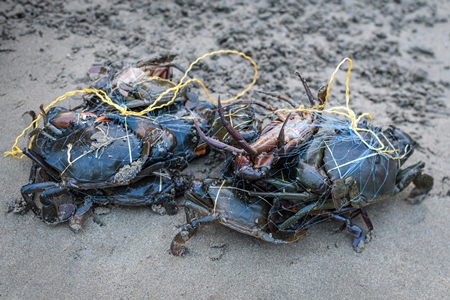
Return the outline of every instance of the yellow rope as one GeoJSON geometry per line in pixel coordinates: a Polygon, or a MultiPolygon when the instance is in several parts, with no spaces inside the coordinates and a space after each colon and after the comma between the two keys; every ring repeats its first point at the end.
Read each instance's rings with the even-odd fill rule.
{"type": "Polygon", "coordinates": [[[350,98],[349,86],[351,69],[352,69],[352,60],[349,58],[344,58],[341,62],[336,68],[332,75],[327,87],[327,93],[325,103],[327,102],[330,89],[335,75],[339,69],[341,65],[347,61],[349,62],[349,67],[346,76],[346,107],[341,106],[328,109],[323,111],[325,112],[339,114],[343,115],[349,119],[350,119],[351,123],[350,127],[354,132],[366,146],[370,149],[381,153],[391,159],[399,160],[403,158],[406,154],[401,156],[397,155],[398,153],[398,149],[395,149],[385,136],[385,140],[388,141],[389,145],[384,144],[376,133],[369,129],[363,128],[358,127],[358,123],[365,117],[368,117],[372,122],[372,116],[368,113],[364,113],[358,116],[356,114],[349,106],[350,98]],[[360,134],[360,132],[366,132],[371,134],[373,138],[377,141],[380,146],[376,147],[369,145],[366,141],[360,134]]]}
{"type": "Polygon", "coordinates": [[[349,88],[350,76],[352,68],[352,60],[349,58],[344,58],[337,66],[331,76],[327,86],[327,91],[324,103],[310,108],[307,108],[303,106],[293,110],[279,110],[285,113],[293,112],[301,112],[322,114],[327,113],[342,116],[350,120],[350,124],[349,128],[360,138],[361,142],[365,144],[369,149],[382,153],[391,159],[402,159],[406,154],[401,156],[395,155],[398,151],[398,149],[393,148],[393,145],[389,143],[389,141],[386,137],[385,140],[391,145],[385,146],[384,144],[374,131],[364,128],[358,127],[358,124],[363,118],[368,117],[372,122],[372,116],[368,113],[364,113],[358,116],[356,114],[349,106],[350,100],[350,90],[349,88]],[[326,109],[324,109],[328,102],[328,98],[330,94],[332,83],[334,81],[336,73],[338,72],[340,68],[347,60],[349,64],[349,67],[347,71],[345,84],[346,88],[345,96],[346,100],[346,105],[333,107],[326,109]],[[368,144],[365,139],[361,136],[360,132],[369,132],[376,140],[380,146],[376,147],[368,144]]]}
{"type": "Polygon", "coordinates": [[[327,86],[327,91],[325,100],[323,104],[318,106],[311,109],[305,109],[308,111],[313,111],[319,113],[326,113],[335,114],[343,116],[347,118],[351,121],[350,127],[354,132],[366,146],[370,149],[374,151],[380,152],[385,155],[391,159],[401,159],[405,156],[394,156],[390,153],[397,153],[399,149],[388,149],[391,145],[385,146],[381,140],[376,133],[371,130],[364,128],[358,127],[358,124],[363,118],[368,117],[372,122],[372,116],[368,113],[364,113],[358,116],[356,114],[349,106],[350,98],[350,90],[349,88],[350,76],[352,68],[352,60],[349,58],[344,58],[338,65],[335,70],[332,74],[327,86]],[[346,76],[345,87],[346,85],[346,91],[345,95],[346,101],[346,106],[341,106],[334,107],[327,109],[322,109],[326,104],[328,102],[328,98],[330,94],[331,86],[336,74],[340,68],[347,60],[349,64],[346,76]],[[361,136],[360,132],[367,132],[371,134],[376,140],[380,146],[376,147],[368,144],[365,139],[361,136]]]}
{"type": "MultiPolygon", "coordinates": [[[[59,102],[64,100],[74,95],[84,93],[93,93],[97,95],[102,101],[106,102],[110,102],[115,105],[104,91],[100,90],[92,89],[83,89],[81,90],[77,90],[68,92],[62,96],[59,97],[44,108],[44,111],[47,112],[49,108],[50,108],[59,102]]],[[[39,114],[36,119],[32,121],[30,125],[24,129],[20,135],[16,137],[14,145],[12,146],[12,150],[4,153],[5,157],[10,156],[17,159],[22,159],[24,155],[21,149],[17,145],[20,138],[24,136],[26,132],[37,124],[42,117],[42,114],[39,114]]]]}
{"type": "MultiPolygon", "coordinates": [[[[253,59],[242,52],[235,50],[223,49],[204,54],[193,62],[192,62],[180,80],[179,83],[161,93],[154,102],[145,109],[138,112],[128,110],[126,106],[121,106],[113,102],[109,96],[104,91],[95,89],[86,89],[71,91],[59,97],[48,105],[44,110],[46,111],[57,103],[77,94],[86,93],[93,93],[105,103],[115,108],[121,115],[126,116],[132,115],[135,116],[142,116],[151,111],[171,105],[175,100],[180,89],[193,82],[197,82],[203,89],[209,101],[210,101],[217,105],[217,101],[212,98],[203,82],[195,78],[189,79],[184,82],[190,70],[200,61],[211,56],[221,54],[236,54],[250,61],[254,70],[254,74],[252,82],[242,91],[234,97],[221,101],[225,104],[236,100],[241,97],[251,89],[256,82],[258,74],[257,64],[253,60],[253,59]],[[157,105],[163,97],[173,91],[174,93],[171,100],[158,106],[157,105]]],[[[29,126],[24,129],[20,135],[16,137],[12,150],[4,153],[5,157],[10,156],[17,159],[22,159],[24,155],[18,144],[19,139],[25,135],[26,131],[30,129],[38,123],[42,116],[41,113],[29,126]]],[[[153,80],[164,80],[158,77],[149,77],[142,80],[150,81],[153,80]]]]}
{"type": "MultiPolygon", "coordinates": [[[[328,83],[326,97],[323,104],[309,108],[301,107],[294,110],[298,112],[317,113],[325,113],[336,114],[345,117],[351,121],[350,127],[361,140],[368,148],[382,153],[393,159],[400,159],[404,156],[391,156],[390,153],[397,153],[398,149],[389,149],[391,145],[385,146],[378,136],[371,130],[363,128],[359,128],[358,125],[362,118],[367,117],[372,121],[372,116],[368,113],[364,113],[358,116],[349,106],[350,98],[349,84],[352,67],[352,60],[349,58],[344,58],[338,65],[332,74],[328,83]],[[349,67],[347,71],[345,84],[346,88],[346,105],[324,109],[328,101],[332,84],[336,75],[340,68],[347,60],[349,63],[349,67]],[[376,139],[380,146],[376,148],[368,144],[359,132],[368,132],[376,139]]],[[[68,92],[49,104],[44,110],[46,111],[57,103],[77,94],[86,93],[93,93],[105,103],[113,107],[124,116],[142,116],[151,111],[171,105],[175,100],[179,91],[187,85],[193,82],[198,83],[204,91],[208,100],[217,105],[217,101],[212,98],[203,82],[196,78],[186,79],[190,70],[200,61],[211,56],[221,54],[236,54],[250,61],[254,70],[254,74],[252,82],[242,91],[234,97],[221,101],[225,104],[236,100],[241,97],[251,89],[256,82],[258,74],[257,65],[250,57],[243,53],[235,50],[223,49],[204,54],[192,62],[178,83],[161,93],[153,103],[143,110],[138,112],[128,110],[127,106],[121,106],[113,102],[109,96],[103,90],[89,89],[85,89],[68,92]],[[174,92],[171,100],[165,103],[158,105],[162,98],[171,92],[174,92]]],[[[26,131],[30,129],[38,123],[42,116],[41,114],[28,126],[22,132],[16,139],[11,151],[5,152],[5,156],[12,156],[13,158],[20,159],[24,156],[21,149],[17,146],[19,139],[25,135],[26,131]]],[[[162,80],[158,77],[148,77],[140,81],[162,80]]]]}
{"type": "Polygon", "coordinates": [[[241,56],[246,59],[249,60],[252,65],[254,70],[254,74],[252,82],[245,89],[239,93],[234,97],[221,101],[221,103],[225,104],[236,100],[241,97],[251,89],[256,82],[258,74],[257,64],[250,57],[245,54],[241,52],[236,50],[223,49],[204,54],[203,56],[199,57],[193,62],[190,65],[177,85],[162,92],[154,102],[145,109],[139,112],[129,111],[121,114],[126,115],[130,115],[141,116],[153,110],[168,106],[174,102],[178,93],[180,89],[193,82],[197,83],[201,86],[205,93],[208,100],[217,105],[217,101],[212,98],[203,82],[196,78],[189,79],[184,82],[190,71],[198,62],[206,58],[211,56],[225,53],[230,54],[235,54],[241,56]],[[172,91],[174,91],[174,94],[171,100],[166,103],[156,106],[163,97],[172,91]]]}

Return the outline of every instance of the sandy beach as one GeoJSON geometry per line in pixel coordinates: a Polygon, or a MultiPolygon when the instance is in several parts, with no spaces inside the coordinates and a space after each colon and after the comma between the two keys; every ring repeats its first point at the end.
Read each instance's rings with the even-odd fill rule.
{"type": "MultiPolygon", "coordinates": [[[[354,60],[350,84],[351,106],[357,113],[370,112],[376,125],[387,126],[392,124],[410,134],[418,144],[407,165],[424,160],[426,172],[434,177],[434,186],[421,204],[412,205],[404,201],[412,187],[395,196],[366,208],[374,226],[372,238],[361,254],[353,251],[351,235],[333,231],[341,225],[337,222],[328,222],[315,226],[297,242],[284,245],[271,244],[218,225],[202,227],[187,245],[189,250],[184,257],[174,257],[169,250],[171,240],[185,221],[183,210],[173,216],[159,215],[147,208],[131,208],[108,205],[106,210],[89,215],[81,232],[73,233],[67,224],[47,225],[31,212],[22,215],[8,211],[21,197],[20,188],[28,182],[31,160],[3,157],[0,161],[2,187],[0,191],[0,299],[371,299],[444,299],[450,296],[450,178],[450,109],[450,2],[444,0],[416,1],[311,1],[194,1],[43,0],[5,0],[0,2],[0,100],[1,151],[10,151],[15,139],[32,120],[26,113],[48,104],[66,92],[88,87],[93,81],[88,72],[91,66],[118,62],[133,63],[165,54],[177,54],[176,63],[186,67],[202,54],[221,49],[234,49],[246,53],[257,63],[259,74],[256,84],[245,97],[267,100],[255,90],[271,91],[286,95],[301,104],[307,101],[303,87],[294,72],[300,69],[314,92],[327,83],[337,64],[346,56],[354,60]]],[[[253,71],[252,65],[238,56],[223,55],[203,60],[191,72],[204,82],[213,97],[233,97],[251,83],[253,71]]],[[[194,161],[187,171],[197,177],[216,176],[224,157],[211,151],[209,159],[217,164],[205,166],[203,160],[194,161]]],[[[331,104],[345,103],[345,71],[340,71],[333,85],[331,104]]],[[[63,102],[64,107],[76,107],[81,99],[74,97],[63,102]]],[[[288,104],[271,99],[273,106],[283,107],[288,104]]],[[[197,87],[192,87],[204,101],[204,93],[197,87]]],[[[354,221],[366,230],[361,218],[354,221]]],[[[183,75],[175,72],[175,79],[183,75]]]]}

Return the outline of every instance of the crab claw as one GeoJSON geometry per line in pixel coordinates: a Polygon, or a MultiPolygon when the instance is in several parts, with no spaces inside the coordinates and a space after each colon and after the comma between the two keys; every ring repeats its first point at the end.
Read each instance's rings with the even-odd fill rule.
{"type": "Polygon", "coordinates": [[[319,101],[316,101],[313,96],[311,91],[306,81],[299,71],[295,71],[296,74],[300,79],[303,85],[308,98],[312,107],[316,106],[322,103],[319,103],[319,101]]]}
{"type": "Polygon", "coordinates": [[[258,154],[245,140],[242,136],[226,119],[224,115],[223,106],[221,105],[220,96],[218,99],[218,109],[219,115],[223,124],[223,125],[233,138],[236,142],[238,142],[241,147],[249,154],[255,156],[258,154]]]}
{"type": "Polygon", "coordinates": [[[237,154],[237,153],[242,154],[244,153],[244,150],[236,148],[227,144],[214,139],[206,136],[204,132],[201,129],[196,120],[195,118],[194,120],[194,124],[200,136],[206,143],[212,147],[222,150],[230,152],[237,154]]]}
{"type": "Polygon", "coordinates": [[[72,126],[81,124],[89,118],[95,118],[98,116],[91,112],[79,112],[67,110],[68,111],[62,111],[61,109],[57,108],[50,110],[46,113],[41,106],[41,112],[47,125],[51,124],[53,126],[57,128],[67,128],[72,126]]]}
{"type": "Polygon", "coordinates": [[[100,116],[96,118],[95,123],[108,122],[112,121],[105,116],[100,116]]]}

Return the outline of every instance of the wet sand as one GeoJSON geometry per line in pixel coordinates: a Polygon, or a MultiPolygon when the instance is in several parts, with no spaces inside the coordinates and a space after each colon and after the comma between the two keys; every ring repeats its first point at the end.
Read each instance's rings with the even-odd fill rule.
{"type": "MultiPolygon", "coordinates": [[[[170,242],[185,220],[183,212],[173,216],[160,216],[148,209],[110,206],[107,214],[92,214],[80,233],[73,233],[66,224],[51,226],[45,224],[30,212],[24,215],[8,213],[8,206],[21,198],[20,188],[27,183],[31,163],[29,159],[17,160],[8,157],[1,159],[1,188],[0,298],[9,299],[49,298],[94,299],[304,299],[406,299],[417,298],[440,299],[448,297],[450,282],[450,244],[449,240],[450,184],[448,172],[450,168],[449,100],[450,74],[450,4],[446,1],[402,1],[373,4],[356,1],[309,1],[301,5],[296,1],[257,1],[251,4],[241,1],[177,1],[173,2],[119,1],[19,1],[7,0],[0,3],[0,57],[2,152],[10,150],[15,138],[31,120],[23,112],[35,110],[71,90],[87,87],[92,81],[87,72],[92,65],[118,61],[133,62],[169,53],[178,54],[177,63],[186,66],[196,58],[208,52],[220,49],[235,49],[245,52],[256,61],[260,73],[256,85],[246,97],[259,97],[257,89],[282,93],[300,102],[307,101],[302,86],[294,72],[300,70],[314,90],[327,83],[336,65],[345,57],[351,57],[354,65],[350,83],[352,108],[357,112],[371,112],[375,124],[386,126],[393,124],[409,133],[417,142],[416,151],[407,164],[423,160],[426,164],[425,171],[435,177],[435,186],[420,205],[411,205],[404,200],[411,188],[367,209],[375,228],[372,239],[361,254],[352,250],[350,234],[333,232],[340,224],[329,222],[316,226],[297,242],[289,245],[273,245],[218,225],[202,227],[188,243],[189,252],[182,258],[169,254],[170,242]]],[[[205,82],[213,96],[231,97],[243,89],[253,76],[252,66],[236,57],[222,56],[218,59],[208,59],[193,69],[194,75],[205,82]]],[[[340,72],[332,91],[331,103],[344,103],[344,72],[340,72]]],[[[196,177],[213,176],[216,169],[197,161],[189,169],[196,177]]],[[[64,101],[64,106],[73,107],[80,102],[76,98],[64,101]]],[[[282,107],[285,103],[274,101],[274,105],[282,107]]]]}

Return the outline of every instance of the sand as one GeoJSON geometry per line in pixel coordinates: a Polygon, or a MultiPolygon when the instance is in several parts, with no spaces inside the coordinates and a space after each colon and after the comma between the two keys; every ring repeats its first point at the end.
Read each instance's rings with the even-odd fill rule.
{"type": "MultiPolygon", "coordinates": [[[[31,120],[24,112],[35,110],[69,91],[89,86],[91,79],[86,72],[93,65],[122,61],[130,63],[169,53],[178,55],[176,62],[185,66],[204,53],[220,49],[234,49],[245,52],[257,62],[260,73],[256,85],[245,97],[261,98],[256,89],[282,93],[303,104],[306,99],[302,86],[294,72],[300,69],[314,91],[326,83],[337,64],[345,57],[350,57],[355,65],[351,77],[351,105],[356,112],[371,112],[374,118],[374,124],[386,126],[392,124],[409,133],[417,142],[416,151],[407,164],[424,161],[426,172],[434,176],[435,186],[420,205],[412,205],[404,201],[410,189],[367,209],[375,228],[372,239],[361,254],[352,250],[350,234],[333,232],[340,224],[328,222],[314,227],[295,244],[273,245],[219,225],[202,227],[188,243],[189,252],[183,257],[174,257],[169,252],[170,241],[185,221],[183,212],[173,216],[161,216],[146,208],[128,208],[109,206],[105,214],[93,213],[79,234],[72,232],[66,224],[51,226],[45,224],[31,212],[24,215],[8,212],[8,206],[21,199],[20,188],[27,183],[31,163],[30,159],[17,160],[7,157],[1,159],[0,220],[0,298],[9,299],[298,299],[440,299],[448,297],[450,284],[450,244],[449,240],[450,182],[448,171],[450,167],[450,113],[448,108],[450,80],[450,5],[448,1],[374,1],[254,1],[183,1],[167,2],[86,0],[64,1],[4,0],[0,4],[1,151],[10,151],[15,138],[31,120]]],[[[251,81],[253,69],[247,61],[231,56],[222,56],[217,59],[208,59],[194,68],[195,75],[205,82],[213,96],[233,97],[251,81]]],[[[345,100],[344,72],[339,72],[332,89],[334,105],[345,100]]],[[[196,162],[191,169],[197,177],[214,175],[214,169],[196,162]]],[[[74,98],[64,102],[64,106],[75,107],[80,101],[74,98]]],[[[273,105],[281,107],[286,104],[274,100],[273,105]]]]}

